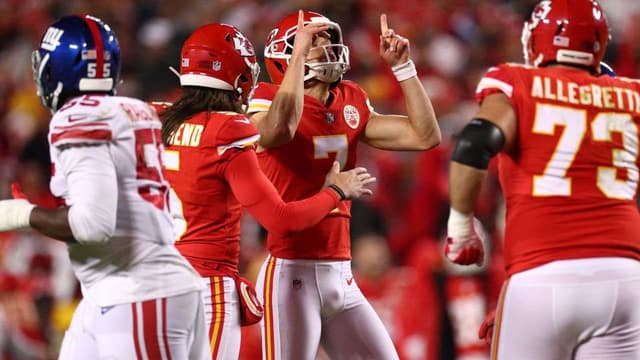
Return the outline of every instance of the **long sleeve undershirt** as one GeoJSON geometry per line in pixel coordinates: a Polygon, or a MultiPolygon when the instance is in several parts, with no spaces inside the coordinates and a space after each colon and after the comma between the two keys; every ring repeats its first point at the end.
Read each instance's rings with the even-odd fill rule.
{"type": "Polygon", "coordinates": [[[340,200],[336,192],[328,188],[311,197],[302,200],[285,203],[282,199],[273,185],[260,169],[255,151],[242,151],[228,163],[224,174],[234,194],[239,201],[268,231],[282,233],[298,231],[316,224],[326,216],[330,211],[338,206],[340,200]]]}

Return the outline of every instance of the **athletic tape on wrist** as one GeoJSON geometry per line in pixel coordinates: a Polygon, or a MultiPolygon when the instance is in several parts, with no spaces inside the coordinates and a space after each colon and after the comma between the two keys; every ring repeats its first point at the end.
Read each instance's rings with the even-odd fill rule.
{"type": "Polygon", "coordinates": [[[404,81],[417,75],[417,71],[414,62],[411,60],[403,64],[397,65],[391,68],[398,82],[404,81]]]}

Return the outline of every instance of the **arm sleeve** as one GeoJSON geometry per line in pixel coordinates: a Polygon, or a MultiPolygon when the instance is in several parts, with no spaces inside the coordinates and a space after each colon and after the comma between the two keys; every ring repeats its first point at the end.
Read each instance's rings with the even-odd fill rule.
{"type": "Polygon", "coordinates": [[[224,174],[234,194],[239,201],[268,231],[279,233],[298,231],[315,225],[333,209],[337,207],[340,201],[337,194],[332,189],[326,189],[311,197],[302,200],[286,203],[281,198],[272,184],[260,169],[255,152],[251,150],[247,150],[238,153],[229,161],[224,174]]]}
{"type": "Polygon", "coordinates": [[[74,146],[61,151],[59,158],[59,171],[63,171],[67,180],[71,207],[68,214],[69,225],[76,241],[80,243],[99,243],[108,241],[115,232],[118,191],[115,167],[110,155],[108,145],[95,145],[93,146],[74,146]]]}

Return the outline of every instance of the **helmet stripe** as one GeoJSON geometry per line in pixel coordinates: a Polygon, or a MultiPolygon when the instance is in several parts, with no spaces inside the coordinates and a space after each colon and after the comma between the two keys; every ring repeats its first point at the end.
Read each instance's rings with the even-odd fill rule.
{"type": "Polygon", "coordinates": [[[103,43],[100,31],[95,21],[85,16],[81,18],[85,21],[91,32],[95,47],[96,55],[96,78],[103,78],[104,60],[104,54],[103,43]]]}

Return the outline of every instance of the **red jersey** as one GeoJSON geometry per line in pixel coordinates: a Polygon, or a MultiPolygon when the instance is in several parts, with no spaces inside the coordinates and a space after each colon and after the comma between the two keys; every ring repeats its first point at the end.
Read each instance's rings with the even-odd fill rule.
{"type": "Polygon", "coordinates": [[[511,154],[499,154],[499,174],[507,205],[504,253],[506,269],[509,275],[555,260],[594,257],[628,257],[640,260],[640,217],[636,203],[638,182],[638,128],[640,124],[640,83],[627,79],[604,76],[596,77],[582,70],[553,67],[539,68],[507,64],[490,69],[479,83],[476,93],[479,102],[492,93],[503,92],[510,100],[518,118],[517,141],[511,154]]]}
{"type": "Polygon", "coordinates": [[[170,205],[176,224],[182,224],[176,245],[181,254],[186,257],[202,276],[236,275],[240,245],[240,219],[243,206],[267,228],[275,233],[287,233],[318,222],[339,203],[338,195],[332,190],[316,191],[311,198],[292,203],[286,204],[279,197],[276,190],[260,170],[254,148],[259,137],[257,129],[245,115],[229,112],[199,113],[183,123],[169,140],[169,145],[165,150],[165,164],[169,181],[176,196],[170,205]]]}
{"type": "MultiPolygon", "coordinates": [[[[326,185],[326,176],[334,160],[338,160],[345,171],[355,167],[357,144],[364,130],[372,110],[366,93],[355,83],[348,81],[342,81],[330,91],[329,106],[312,97],[305,96],[302,117],[294,137],[289,143],[260,152],[258,156],[262,169],[278,190],[285,201],[298,200],[317,192],[326,185]]],[[[350,202],[342,202],[331,214],[315,226],[300,232],[283,235],[269,232],[267,240],[270,253],[278,258],[312,259],[351,259],[349,231],[350,202]]],[[[277,85],[259,82],[249,106],[249,113],[267,111],[278,89],[277,85]]]]}

